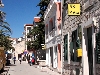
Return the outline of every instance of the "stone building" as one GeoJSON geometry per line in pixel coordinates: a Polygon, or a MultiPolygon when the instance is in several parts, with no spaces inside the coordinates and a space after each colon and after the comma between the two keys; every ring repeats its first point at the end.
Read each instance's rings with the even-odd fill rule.
{"type": "MultiPolygon", "coordinates": [[[[100,63],[99,53],[100,47],[99,49],[100,45],[96,43],[98,43],[99,39],[98,37],[96,40],[96,36],[99,32],[100,34],[100,28],[99,30],[100,26],[100,0],[63,0],[62,15],[62,21],[63,27],[62,25],[63,30],[62,28],[62,33],[64,41],[63,40],[64,61],[63,65],[64,73],[67,75],[100,75],[99,69],[100,69],[99,63],[100,63]],[[67,4],[70,3],[80,3],[81,5],[81,12],[80,16],[68,16],[68,12],[67,14],[68,9],[68,5],[67,4]],[[78,54],[77,49],[79,49],[79,46],[81,50],[82,48],[82,57],[78,57],[78,54]],[[80,44],[78,44],[79,42],[77,41],[80,41],[80,44]],[[97,44],[98,45],[98,49],[97,46],[97,44]]],[[[99,34],[98,36],[100,36],[99,34]]]]}

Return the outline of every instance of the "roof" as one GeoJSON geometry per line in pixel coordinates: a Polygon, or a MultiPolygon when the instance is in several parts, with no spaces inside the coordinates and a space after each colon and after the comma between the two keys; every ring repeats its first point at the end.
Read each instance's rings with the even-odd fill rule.
{"type": "Polygon", "coordinates": [[[10,40],[16,40],[18,38],[7,38],[10,40]]]}
{"type": "Polygon", "coordinates": [[[26,24],[23,26],[33,26],[33,24],[26,24]]]}
{"type": "Polygon", "coordinates": [[[33,24],[25,24],[24,27],[25,30],[26,26],[33,26],[33,24]]]}
{"type": "Polygon", "coordinates": [[[40,22],[40,17],[34,17],[34,22],[40,22]]]}

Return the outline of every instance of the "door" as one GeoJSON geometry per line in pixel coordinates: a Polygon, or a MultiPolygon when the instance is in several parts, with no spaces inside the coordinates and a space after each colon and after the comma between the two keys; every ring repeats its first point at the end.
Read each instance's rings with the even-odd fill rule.
{"type": "Polygon", "coordinates": [[[89,75],[93,75],[93,57],[92,44],[92,27],[91,27],[87,29],[87,33],[88,41],[88,57],[89,69],[89,75]]]}

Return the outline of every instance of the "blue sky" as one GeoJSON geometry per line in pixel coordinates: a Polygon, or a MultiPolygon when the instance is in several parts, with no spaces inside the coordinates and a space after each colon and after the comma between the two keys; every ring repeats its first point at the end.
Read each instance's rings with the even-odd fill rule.
{"type": "Polygon", "coordinates": [[[36,7],[36,6],[39,2],[41,0],[2,0],[2,1],[4,4],[5,5],[4,8],[0,8],[0,9],[6,13],[6,21],[10,24],[10,28],[12,29],[13,34],[10,36],[13,38],[18,38],[22,36],[22,32],[24,31],[24,24],[32,24],[33,22],[33,18],[38,15],[37,14],[39,11],[39,7],[36,7]]]}

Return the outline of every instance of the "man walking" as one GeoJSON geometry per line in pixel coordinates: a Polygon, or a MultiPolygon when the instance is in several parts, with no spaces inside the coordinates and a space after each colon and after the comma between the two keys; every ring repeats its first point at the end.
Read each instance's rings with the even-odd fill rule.
{"type": "Polygon", "coordinates": [[[14,63],[15,64],[16,59],[15,55],[13,59],[14,63]]]}
{"type": "Polygon", "coordinates": [[[21,60],[22,60],[20,56],[19,58],[20,63],[21,65],[21,60]]]}

